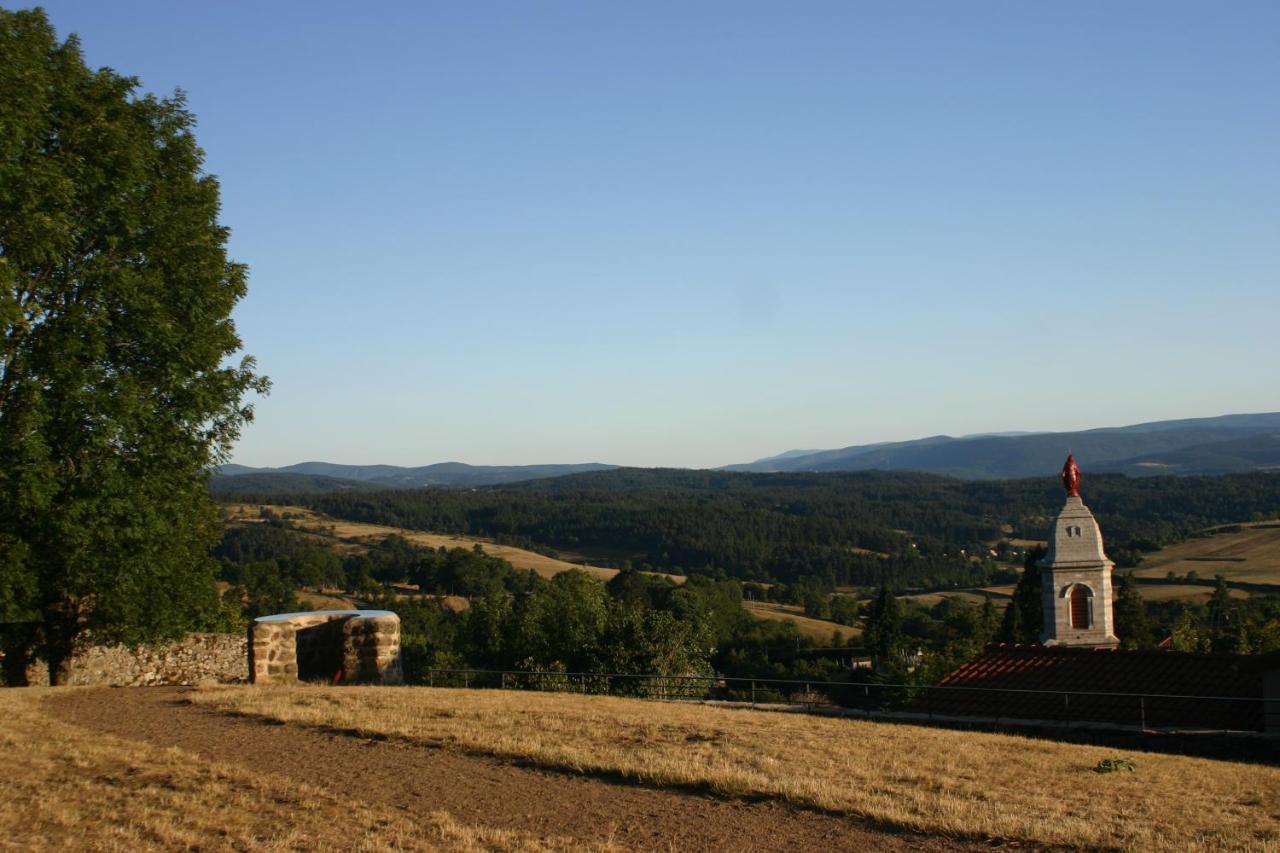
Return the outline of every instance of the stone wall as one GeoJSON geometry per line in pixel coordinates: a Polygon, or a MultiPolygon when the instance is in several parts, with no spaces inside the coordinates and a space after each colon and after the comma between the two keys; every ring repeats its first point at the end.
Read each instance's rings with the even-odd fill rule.
{"type": "MultiPolygon", "coordinates": [[[[246,657],[247,642],[243,636],[194,633],[182,640],[167,644],[145,645],[133,649],[123,646],[92,646],[77,652],[72,658],[69,681],[70,686],[126,686],[185,685],[244,682],[247,678],[246,657]]],[[[48,685],[48,671],[43,661],[36,661],[28,670],[29,683],[34,686],[48,685]]]]}
{"type": "Polygon", "coordinates": [[[287,684],[302,681],[322,681],[333,683],[400,684],[403,680],[400,644],[400,624],[398,615],[388,611],[347,610],[280,614],[256,618],[249,628],[248,660],[249,680],[255,684],[287,684]]]}

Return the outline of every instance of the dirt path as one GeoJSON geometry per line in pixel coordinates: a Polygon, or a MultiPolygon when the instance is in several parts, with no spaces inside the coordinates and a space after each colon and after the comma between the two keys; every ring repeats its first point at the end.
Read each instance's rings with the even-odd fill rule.
{"type": "Polygon", "coordinates": [[[952,850],[978,847],[939,838],[880,831],[855,820],[796,809],[774,801],[750,802],[634,785],[580,775],[541,770],[510,761],[394,741],[369,740],[307,728],[231,716],[188,704],[181,688],[77,689],[47,700],[52,716],[82,727],[163,746],[176,746],[211,760],[244,765],[325,786],[414,814],[444,810],[463,823],[577,838],[587,843],[611,841],[627,848],[685,850],[952,850]]]}

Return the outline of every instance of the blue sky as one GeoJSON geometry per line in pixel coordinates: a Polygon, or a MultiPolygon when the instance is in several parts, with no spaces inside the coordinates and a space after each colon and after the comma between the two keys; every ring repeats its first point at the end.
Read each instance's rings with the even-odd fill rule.
{"type": "Polygon", "coordinates": [[[564,3],[84,2],[45,3],[59,34],[80,33],[88,61],[140,77],[147,91],[186,90],[210,171],[220,177],[233,257],[251,266],[250,294],[235,313],[246,348],[275,383],[234,454],[242,465],[283,465],[298,461],[503,464],[597,461],[643,465],[715,466],[788,450],[981,431],[1066,429],[1280,408],[1280,156],[1280,4],[1272,2],[564,3]]]}

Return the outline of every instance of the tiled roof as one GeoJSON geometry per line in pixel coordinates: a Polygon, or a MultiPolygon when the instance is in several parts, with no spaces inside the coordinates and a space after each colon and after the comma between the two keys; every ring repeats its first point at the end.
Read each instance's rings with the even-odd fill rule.
{"type": "Polygon", "coordinates": [[[1263,670],[1280,667],[1280,662],[1246,656],[1184,653],[1168,651],[1129,651],[1080,648],[999,645],[989,647],[982,655],[956,669],[941,681],[942,689],[930,690],[913,704],[913,709],[947,715],[1080,722],[1101,722],[1154,728],[1256,730],[1263,728],[1263,670]]]}

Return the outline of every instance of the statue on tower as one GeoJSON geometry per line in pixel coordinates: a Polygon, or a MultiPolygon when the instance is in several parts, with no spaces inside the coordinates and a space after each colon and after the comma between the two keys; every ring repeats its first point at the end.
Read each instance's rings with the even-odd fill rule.
{"type": "Polygon", "coordinates": [[[1071,454],[1069,454],[1061,472],[1061,479],[1069,497],[1079,497],[1079,486],[1081,477],[1079,468],[1071,454]]]}

